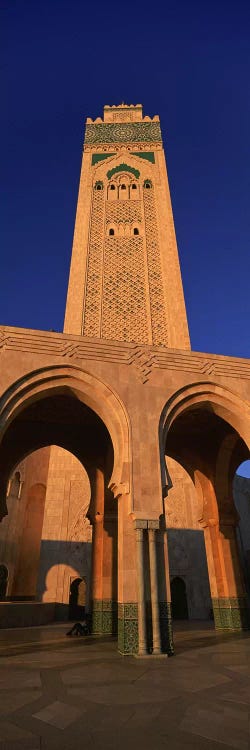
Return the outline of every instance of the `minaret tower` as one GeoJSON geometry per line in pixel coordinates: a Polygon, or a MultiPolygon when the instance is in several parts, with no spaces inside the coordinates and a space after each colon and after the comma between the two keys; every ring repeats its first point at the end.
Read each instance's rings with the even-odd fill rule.
{"type": "Polygon", "coordinates": [[[87,120],[67,301],[64,332],[99,339],[139,343],[148,346],[157,346],[184,349],[190,349],[189,336],[165,160],[160,127],[159,117],[143,117],[142,105],[122,105],[116,106],[104,106],[104,119],[87,120]]]}

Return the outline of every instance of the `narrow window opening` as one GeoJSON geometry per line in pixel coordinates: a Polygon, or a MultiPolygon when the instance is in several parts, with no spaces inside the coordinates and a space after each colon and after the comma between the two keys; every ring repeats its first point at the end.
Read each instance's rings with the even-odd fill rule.
{"type": "Polygon", "coordinates": [[[126,189],[126,185],[124,184],[122,184],[121,187],[122,190],[125,190],[126,189]]]}
{"type": "Polygon", "coordinates": [[[115,190],[115,185],[111,184],[110,186],[110,190],[115,190]]]}
{"type": "Polygon", "coordinates": [[[136,237],[137,236],[139,235],[139,229],[138,228],[134,228],[133,233],[136,237]]]}
{"type": "Polygon", "coordinates": [[[115,232],[113,228],[110,228],[109,231],[109,236],[114,236],[115,232]]]}
{"type": "Polygon", "coordinates": [[[96,190],[101,190],[102,189],[100,184],[99,183],[96,187],[96,190]]]}
{"type": "Polygon", "coordinates": [[[132,189],[136,190],[137,189],[137,185],[133,183],[132,185],[132,189]]]}

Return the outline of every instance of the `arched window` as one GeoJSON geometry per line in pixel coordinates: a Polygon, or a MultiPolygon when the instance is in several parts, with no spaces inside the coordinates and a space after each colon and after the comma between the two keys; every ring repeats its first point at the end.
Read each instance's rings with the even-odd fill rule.
{"type": "Polygon", "coordinates": [[[95,184],[95,190],[98,190],[99,191],[103,189],[103,182],[101,181],[97,181],[95,184]]]}
{"type": "Polygon", "coordinates": [[[133,232],[134,236],[138,236],[139,234],[139,229],[135,227],[133,230],[133,232]]]}
{"type": "Polygon", "coordinates": [[[97,190],[101,190],[102,189],[100,184],[99,183],[96,187],[97,190]]]}
{"type": "Polygon", "coordinates": [[[109,231],[109,236],[114,236],[115,234],[115,232],[113,228],[110,228],[109,231]]]}
{"type": "Polygon", "coordinates": [[[121,185],[121,190],[126,190],[126,185],[124,184],[121,185]]]}
{"type": "Polygon", "coordinates": [[[152,188],[152,184],[151,180],[148,180],[148,179],[144,181],[144,188],[148,189],[152,188]]]}
{"type": "Polygon", "coordinates": [[[115,190],[115,185],[113,184],[110,185],[110,190],[115,190]]]}
{"type": "Polygon", "coordinates": [[[137,186],[134,182],[131,187],[134,191],[135,190],[137,189],[137,186]]]}

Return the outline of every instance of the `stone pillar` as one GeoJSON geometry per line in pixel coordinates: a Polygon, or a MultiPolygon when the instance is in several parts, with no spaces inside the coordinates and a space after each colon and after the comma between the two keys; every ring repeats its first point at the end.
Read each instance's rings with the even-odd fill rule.
{"type": "Polygon", "coordinates": [[[156,521],[150,521],[149,519],[148,524],[149,557],[150,575],[151,605],[152,609],[152,621],[153,643],[153,654],[157,654],[161,653],[161,640],[159,616],[159,601],[158,592],[157,569],[156,544],[156,531],[159,527],[159,523],[156,521]]]}
{"type": "Polygon", "coordinates": [[[107,515],[105,510],[103,526],[103,553],[102,576],[102,632],[106,634],[117,635],[117,500],[113,516],[110,511],[107,515]]]}
{"type": "Polygon", "coordinates": [[[124,492],[124,494],[120,494],[117,501],[118,503],[118,649],[121,654],[125,655],[138,653],[138,609],[137,576],[136,537],[133,519],[130,512],[131,504],[131,500],[130,495],[124,492]]]}
{"type": "Polygon", "coordinates": [[[170,579],[167,532],[165,524],[165,519],[162,517],[159,531],[156,538],[157,545],[158,573],[159,608],[160,620],[161,642],[161,651],[169,655],[173,655],[174,651],[173,639],[172,616],[170,579]]]}
{"type": "Polygon", "coordinates": [[[249,617],[246,594],[237,545],[236,534],[236,526],[238,522],[238,516],[231,502],[224,503],[220,510],[220,524],[214,519],[210,519],[208,525],[208,531],[205,528],[205,539],[208,532],[210,544],[206,544],[207,550],[210,546],[210,553],[213,556],[212,567],[208,557],[208,566],[214,616],[215,628],[221,630],[241,630],[249,628],[249,617]],[[211,566],[213,574],[211,577],[211,566]]]}
{"type": "Polygon", "coordinates": [[[135,520],[136,537],[137,559],[137,580],[138,602],[138,655],[145,655],[147,651],[146,622],[145,601],[144,572],[144,555],[143,548],[144,542],[143,531],[147,526],[147,521],[139,520],[135,520]]]}
{"type": "Polygon", "coordinates": [[[92,597],[92,633],[102,633],[102,616],[103,580],[103,532],[104,510],[104,475],[101,469],[96,468],[94,480],[92,477],[92,492],[94,495],[93,503],[94,511],[92,518],[93,529],[92,544],[92,597]]]}

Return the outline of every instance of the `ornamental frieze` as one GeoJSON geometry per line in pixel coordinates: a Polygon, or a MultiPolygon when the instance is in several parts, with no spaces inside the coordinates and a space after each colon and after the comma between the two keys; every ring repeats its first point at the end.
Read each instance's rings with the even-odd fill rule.
{"type": "Polygon", "coordinates": [[[136,122],[134,123],[109,123],[87,124],[85,134],[85,144],[109,143],[124,142],[124,143],[131,142],[135,143],[140,142],[158,142],[162,140],[160,126],[159,122],[136,122]]]}

